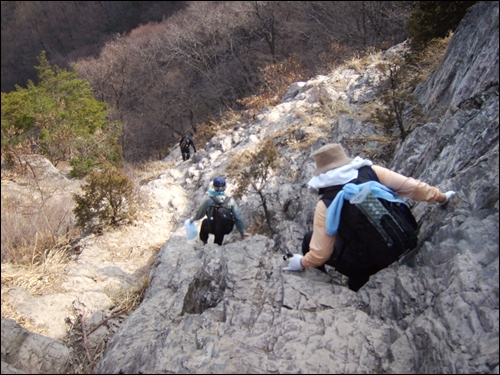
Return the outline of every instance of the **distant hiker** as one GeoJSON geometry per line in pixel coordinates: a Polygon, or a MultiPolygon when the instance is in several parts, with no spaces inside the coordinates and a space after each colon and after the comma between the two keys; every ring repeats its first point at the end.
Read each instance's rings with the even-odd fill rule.
{"type": "Polygon", "coordinates": [[[196,153],[196,149],[193,137],[194,136],[192,132],[188,134],[184,134],[182,138],[181,139],[179,144],[182,155],[183,161],[185,161],[189,159],[191,155],[190,148],[191,147],[193,148],[194,152],[195,153],[196,153]]]}
{"type": "Polygon", "coordinates": [[[283,268],[284,271],[302,271],[306,267],[315,267],[326,273],[325,263],[332,266],[340,273],[348,277],[348,285],[351,290],[357,291],[368,281],[369,277],[395,261],[417,245],[417,224],[410,210],[404,201],[397,199],[397,194],[418,201],[436,202],[444,206],[455,193],[453,190],[443,193],[437,188],[415,179],[406,177],[382,167],[358,156],[354,159],[348,158],[340,144],[327,144],[313,153],[317,169],[313,172],[314,176],[308,183],[309,187],[318,189],[321,197],[316,206],[313,222],[313,231],[306,233],[302,245],[302,253],[291,256],[288,267],[283,268]],[[381,203],[383,207],[376,207],[381,203]]]}
{"type": "Polygon", "coordinates": [[[244,223],[241,217],[241,212],[234,199],[234,198],[226,196],[225,192],[226,184],[225,178],[218,177],[213,180],[213,190],[208,190],[209,196],[201,205],[194,216],[190,218],[191,222],[202,219],[205,215],[207,217],[202,222],[199,237],[203,244],[207,244],[209,234],[215,234],[214,243],[221,245],[225,235],[230,233],[235,225],[240,234],[242,239],[249,234],[244,233],[244,223]]]}

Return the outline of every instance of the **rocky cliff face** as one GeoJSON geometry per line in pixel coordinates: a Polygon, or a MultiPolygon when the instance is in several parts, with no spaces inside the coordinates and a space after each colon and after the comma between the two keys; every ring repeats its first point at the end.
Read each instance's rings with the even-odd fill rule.
{"type": "MultiPolygon", "coordinates": [[[[237,235],[229,235],[222,247],[210,243],[204,246],[197,240],[186,241],[183,226],[177,229],[161,250],[151,273],[152,280],[142,304],[123,324],[113,338],[104,357],[95,369],[97,373],[498,373],[498,195],[498,2],[485,2],[471,10],[454,35],[444,60],[430,78],[414,92],[433,120],[418,127],[397,148],[388,166],[396,171],[458,193],[446,208],[426,203],[411,203],[420,225],[418,249],[402,261],[378,273],[356,294],[343,285],[344,280],[331,269],[328,276],[310,268],[302,273],[283,273],[284,251],[299,252],[301,236],[311,227],[313,211],[317,196],[305,187],[315,166],[310,153],[327,142],[343,142],[351,155],[374,156],[385,145],[377,139],[378,129],[372,124],[362,124],[355,112],[363,110],[363,104],[378,87],[372,83],[384,80],[374,68],[359,74],[351,70],[340,71],[292,86],[280,105],[264,110],[252,123],[240,123],[230,134],[220,135],[195,156],[189,167],[179,166],[186,174],[176,179],[192,195],[193,205],[184,214],[184,219],[200,204],[212,178],[224,172],[224,166],[233,155],[247,148],[253,149],[270,136],[279,145],[282,168],[274,174],[266,194],[277,219],[278,235],[273,238],[256,235],[241,241],[237,235]],[[351,110],[322,129],[309,124],[303,113],[313,113],[326,94],[351,110]]],[[[248,224],[257,208],[257,200],[245,195],[239,202],[248,224]]],[[[166,159],[177,159],[181,156],[175,152],[166,159]]]]}
{"type": "MultiPolygon", "coordinates": [[[[148,267],[146,244],[167,237],[150,271],[151,282],[141,305],[119,327],[94,373],[498,373],[499,347],[498,289],[499,275],[498,203],[499,191],[498,141],[498,2],[485,2],[474,6],[457,30],[438,69],[413,92],[427,113],[428,121],[415,127],[406,140],[392,149],[382,129],[365,119],[365,112],[387,76],[377,68],[378,60],[361,72],[343,68],[328,75],[293,84],[278,106],[264,110],[253,119],[237,123],[231,131],[216,136],[188,162],[183,162],[178,149],[163,161],[163,168],[156,178],[141,187],[141,194],[151,197],[151,219],[126,230],[128,238],[116,233],[97,239],[84,239],[79,260],[68,268],[64,303],[89,310],[96,324],[110,307],[104,291],[115,284],[130,285],[140,282],[135,276],[148,267]],[[315,166],[310,153],[329,142],[341,142],[350,156],[359,155],[440,188],[458,193],[446,207],[409,201],[419,224],[419,245],[413,253],[375,275],[357,294],[345,287],[345,278],[329,268],[328,275],[311,268],[301,273],[284,273],[284,252],[299,253],[302,235],[311,228],[317,193],[306,188],[315,166]],[[183,223],[203,200],[213,178],[225,174],[226,163],[245,150],[255,150],[269,137],[278,145],[281,166],[272,176],[265,192],[278,234],[272,237],[256,234],[241,241],[238,234],[227,235],[223,246],[186,239],[183,223]]],[[[2,320],[2,373],[30,372],[65,373],[70,355],[54,333],[51,339],[23,331],[11,321],[2,320]]],[[[258,222],[259,199],[247,194],[238,201],[247,225],[258,222]]],[[[105,340],[108,327],[102,326],[91,337],[94,343],[105,340]]],[[[41,298],[28,297],[22,300],[36,302],[38,312],[47,310],[41,298]]],[[[378,58],[382,60],[405,49],[398,45],[378,58]]],[[[17,303],[25,293],[18,288],[8,292],[17,303]]],[[[65,323],[53,318],[58,333],[65,323]]],[[[61,321],[68,314],[59,306],[61,321]]],[[[228,179],[228,195],[234,188],[228,179]]]]}

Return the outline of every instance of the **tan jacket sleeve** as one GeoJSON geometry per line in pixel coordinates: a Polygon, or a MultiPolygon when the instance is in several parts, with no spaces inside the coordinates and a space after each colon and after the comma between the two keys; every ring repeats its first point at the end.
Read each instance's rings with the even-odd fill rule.
{"type": "Polygon", "coordinates": [[[410,198],[416,201],[420,201],[444,203],[446,200],[446,196],[437,188],[415,179],[407,177],[380,166],[374,166],[371,167],[374,170],[382,184],[390,188],[402,196],[410,198]]]}
{"type": "Polygon", "coordinates": [[[327,208],[323,201],[319,200],[316,206],[313,222],[313,234],[311,239],[309,252],[300,260],[303,267],[318,267],[325,263],[330,257],[334,248],[335,236],[330,236],[326,234],[326,214],[327,208]]]}

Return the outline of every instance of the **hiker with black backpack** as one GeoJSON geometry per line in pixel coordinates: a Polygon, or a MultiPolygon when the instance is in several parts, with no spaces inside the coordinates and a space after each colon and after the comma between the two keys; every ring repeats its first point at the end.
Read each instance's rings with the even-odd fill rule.
{"type": "Polygon", "coordinates": [[[244,223],[241,216],[241,212],[236,202],[233,197],[226,196],[225,190],[226,188],[226,182],[224,178],[220,177],[216,177],[213,181],[213,190],[208,191],[209,197],[202,203],[193,217],[189,217],[191,222],[207,217],[202,222],[199,237],[203,244],[207,244],[209,234],[213,234],[215,237],[213,242],[221,246],[224,239],[224,236],[232,232],[234,225],[239,232],[242,239],[249,234],[244,232],[244,223]]]}
{"type": "Polygon", "coordinates": [[[191,156],[190,147],[192,147],[194,151],[194,153],[196,153],[196,149],[193,137],[194,136],[192,132],[191,133],[183,135],[179,143],[180,148],[183,160],[184,161],[188,160],[191,156]]]}
{"type": "Polygon", "coordinates": [[[371,161],[357,157],[353,159],[347,157],[344,150],[340,144],[327,144],[313,153],[317,168],[313,173],[314,177],[308,182],[308,187],[317,189],[321,197],[316,206],[313,221],[313,231],[305,234],[302,244],[302,254],[289,254],[289,264],[283,271],[302,271],[307,267],[314,267],[326,273],[325,263],[332,266],[340,273],[348,277],[348,285],[351,290],[357,291],[369,280],[370,276],[387,267],[417,245],[417,224],[407,204],[397,197],[401,196],[418,201],[435,202],[444,207],[455,192],[451,191],[443,193],[437,188],[415,179],[407,177],[380,166],[374,165],[371,161]]]}

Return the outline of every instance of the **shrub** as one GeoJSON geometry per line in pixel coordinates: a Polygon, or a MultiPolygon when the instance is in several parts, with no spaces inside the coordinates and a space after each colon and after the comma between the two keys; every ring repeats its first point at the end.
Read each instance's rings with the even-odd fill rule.
{"type": "Polygon", "coordinates": [[[470,7],[478,1],[419,1],[409,18],[406,26],[412,50],[419,51],[426,47],[431,40],[438,38],[445,38],[449,33],[454,31],[470,7]]]}
{"type": "Polygon", "coordinates": [[[82,187],[83,195],[74,194],[74,199],[76,203],[74,213],[77,219],[77,225],[83,229],[94,229],[100,226],[116,226],[133,220],[135,213],[135,203],[133,194],[134,188],[132,183],[123,171],[106,162],[101,170],[96,170],[90,173],[87,178],[87,184],[82,187]]]}
{"type": "Polygon", "coordinates": [[[289,88],[292,83],[303,80],[305,76],[305,72],[298,62],[297,56],[293,55],[281,62],[269,65],[261,69],[260,70],[264,83],[264,87],[262,87],[258,95],[254,95],[241,99],[235,101],[249,109],[255,109],[260,110],[268,106],[272,106],[277,105],[289,88]]]}
{"type": "Polygon", "coordinates": [[[401,56],[394,55],[376,65],[378,69],[388,75],[388,79],[379,94],[378,99],[379,105],[375,104],[369,120],[376,123],[383,125],[388,135],[393,134],[395,125],[399,130],[401,139],[404,140],[408,133],[413,127],[426,122],[427,120],[421,106],[412,94],[416,87],[434,71],[444,56],[451,37],[436,39],[428,43],[426,47],[419,52],[409,51],[401,56]]]}
{"type": "Polygon", "coordinates": [[[76,178],[82,178],[86,176],[94,167],[95,161],[90,158],[82,158],[76,157],[70,160],[70,165],[72,166],[72,170],[70,172],[71,177],[76,178]]]}
{"type": "Polygon", "coordinates": [[[241,197],[244,193],[257,194],[261,201],[267,225],[272,233],[274,232],[272,225],[272,215],[267,206],[267,198],[264,191],[273,171],[279,167],[279,157],[277,148],[272,139],[269,139],[261,145],[261,147],[255,152],[246,152],[231,160],[227,168],[228,174],[235,179],[235,187],[236,185],[235,195],[241,197]]]}
{"type": "Polygon", "coordinates": [[[40,65],[36,67],[39,73],[39,84],[29,82],[26,88],[16,86],[16,91],[1,94],[2,107],[1,112],[2,158],[7,157],[9,162],[16,160],[10,157],[13,152],[32,153],[40,153],[47,157],[56,167],[58,162],[79,158],[76,162],[79,169],[72,174],[79,177],[89,172],[91,168],[81,168],[83,159],[88,159],[83,163],[90,164],[102,158],[111,161],[118,166],[122,158],[118,140],[122,131],[122,123],[108,119],[108,103],[96,101],[87,81],[79,78],[76,69],[67,70],[50,65],[43,51],[39,58],[40,65]]]}

